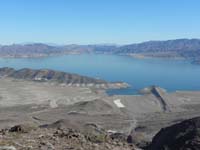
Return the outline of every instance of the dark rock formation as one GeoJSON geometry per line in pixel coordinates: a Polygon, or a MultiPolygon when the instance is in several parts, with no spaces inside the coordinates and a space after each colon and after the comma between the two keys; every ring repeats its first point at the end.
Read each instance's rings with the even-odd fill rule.
{"type": "Polygon", "coordinates": [[[12,68],[4,67],[5,68],[0,68],[0,76],[8,76],[14,72],[16,70],[12,68]]]}
{"type": "Polygon", "coordinates": [[[127,138],[127,143],[133,144],[131,143],[133,143],[133,139],[132,135],[129,135],[127,138]]]}
{"type": "Polygon", "coordinates": [[[148,150],[199,150],[200,148],[200,117],[196,117],[198,118],[195,118],[188,120],[182,122],[163,129],[161,129],[159,133],[154,137],[152,142],[148,150]]]}
{"type": "Polygon", "coordinates": [[[26,124],[22,124],[20,125],[16,125],[10,128],[9,131],[10,132],[23,133],[28,133],[32,130],[36,128],[35,126],[26,124]]]}

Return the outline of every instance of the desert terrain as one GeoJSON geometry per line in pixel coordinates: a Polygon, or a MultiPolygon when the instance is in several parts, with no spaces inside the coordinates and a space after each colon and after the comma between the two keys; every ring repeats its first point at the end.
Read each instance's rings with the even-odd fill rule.
{"type": "Polygon", "coordinates": [[[108,96],[104,90],[85,87],[77,87],[60,84],[56,84],[49,82],[40,82],[17,79],[6,77],[2,77],[0,80],[0,129],[8,129],[16,125],[23,124],[30,124],[39,127],[56,127],[71,128],[82,131],[86,130],[85,125],[93,125],[99,129],[101,129],[108,133],[114,134],[119,133],[126,136],[130,135],[134,137],[133,143],[141,147],[152,140],[153,137],[160,129],[193,117],[199,116],[200,112],[199,108],[200,102],[200,91],[179,91],[172,93],[167,93],[164,89],[153,86],[141,90],[142,95],[122,95],[108,96]]]}

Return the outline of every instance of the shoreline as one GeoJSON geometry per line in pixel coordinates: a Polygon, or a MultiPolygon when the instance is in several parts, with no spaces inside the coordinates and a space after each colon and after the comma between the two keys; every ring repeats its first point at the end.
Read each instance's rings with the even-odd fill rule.
{"type": "Polygon", "coordinates": [[[31,55],[32,56],[27,55],[11,56],[13,55],[9,56],[1,56],[0,54],[0,58],[14,58],[18,59],[23,58],[41,58],[58,56],[73,55],[82,55],[87,54],[102,55],[110,55],[125,56],[129,56],[134,58],[143,59],[154,58],[163,59],[167,59],[182,60],[188,60],[187,58],[183,57],[175,57],[159,56],[150,56],[140,53],[142,54],[137,53],[139,54],[132,53],[128,54],[130,53],[120,54],[104,53],[86,52],[81,53],[81,52],[79,53],[70,53],[54,54],[37,54],[39,55],[35,54],[31,55]]]}
{"type": "Polygon", "coordinates": [[[156,59],[171,60],[183,60],[188,61],[190,60],[183,57],[168,57],[162,56],[164,57],[160,56],[150,56],[143,54],[125,54],[125,56],[129,56],[133,58],[142,59],[156,59]]]}

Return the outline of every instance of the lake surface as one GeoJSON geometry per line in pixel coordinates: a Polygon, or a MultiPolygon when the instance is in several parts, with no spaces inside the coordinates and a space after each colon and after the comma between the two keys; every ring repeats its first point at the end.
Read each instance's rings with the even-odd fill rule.
{"type": "Polygon", "coordinates": [[[133,58],[126,56],[106,55],[94,54],[85,54],[81,55],[71,55],[59,56],[40,58],[0,58],[0,67],[13,67],[17,69],[26,68],[35,68],[33,69],[47,68],[62,71],[80,74],[103,79],[110,81],[121,81],[129,83],[132,87],[130,88],[118,90],[109,90],[108,93],[111,94],[136,94],[138,90],[148,86],[155,85],[159,86],[166,89],[170,92],[178,90],[200,90],[200,65],[195,65],[183,60],[178,60],[146,59],[139,59],[133,58]]]}

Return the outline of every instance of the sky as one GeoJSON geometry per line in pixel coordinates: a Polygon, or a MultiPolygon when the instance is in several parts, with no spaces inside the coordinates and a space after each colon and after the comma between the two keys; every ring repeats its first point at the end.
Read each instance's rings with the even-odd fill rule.
{"type": "Polygon", "coordinates": [[[36,42],[46,43],[67,44],[126,44],[135,43],[152,40],[162,40],[182,38],[200,38],[200,0],[0,0],[0,44],[6,44],[36,42]]]}

